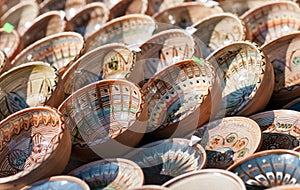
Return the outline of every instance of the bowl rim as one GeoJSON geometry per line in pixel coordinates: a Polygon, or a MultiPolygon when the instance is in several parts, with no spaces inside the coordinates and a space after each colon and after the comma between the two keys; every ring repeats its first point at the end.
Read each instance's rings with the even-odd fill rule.
{"type": "Polygon", "coordinates": [[[7,54],[8,58],[10,59],[14,58],[21,48],[22,44],[21,46],[22,41],[21,43],[21,37],[19,33],[14,29],[11,33],[7,33],[3,28],[0,28],[0,35],[1,37],[2,33],[4,33],[14,37],[16,41],[14,44],[14,46],[10,46],[9,48],[13,50],[12,51],[10,55],[7,54]]]}
{"type": "Polygon", "coordinates": [[[291,110],[290,108],[294,105],[300,103],[300,97],[297,98],[289,102],[285,105],[284,105],[282,109],[286,109],[291,110]]]}
{"type": "MultiPolygon", "coordinates": [[[[130,5],[133,3],[135,3],[135,0],[122,0],[118,2],[108,10],[110,11],[108,12],[112,13],[116,10],[118,10],[121,6],[122,8],[122,4],[126,4],[126,3],[130,2],[129,6],[130,5]]],[[[147,12],[148,6],[148,0],[140,0],[138,1],[142,2],[142,7],[140,13],[133,13],[136,14],[143,14],[145,15],[146,10],[147,12]]],[[[109,18],[110,16],[109,20],[114,20],[112,19],[117,18],[119,17],[115,17],[111,18],[111,14],[109,14],[109,18]]]]}

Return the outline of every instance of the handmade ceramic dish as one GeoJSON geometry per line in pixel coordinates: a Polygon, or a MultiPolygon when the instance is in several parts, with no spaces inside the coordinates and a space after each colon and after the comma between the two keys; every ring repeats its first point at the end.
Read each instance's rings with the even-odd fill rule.
{"type": "Polygon", "coordinates": [[[83,38],[80,34],[73,32],[61,32],[63,33],[54,34],[47,37],[41,39],[35,42],[21,51],[15,58],[11,63],[11,67],[14,67],[30,61],[43,61],[49,63],[59,70],[59,73],[62,74],[65,68],[75,59],[80,56],[83,49],[84,42],[83,38]]]}
{"type": "Polygon", "coordinates": [[[166,68],[157,74],[152,78],[143,86],[142,90],[145,97],[145,104],[147,105],[149,117],[147,131],[147,135],[166,138],[172,135],[174,137],[181,137],[190,133],[208,121],[213,111],[213,107],[217,102],[220,97],[213,98],[215,93],[218,94],[215,87],[217,84],[214,71],[211,65],[203,59],[198,59],[202,62],[198,63],[193,60],[185,60],[177,63],[166,68]],[[215,100],[213,103],[211,99],[215,100]]]}
{"type": "Polygon", "coordinates": [[[222,95],[222,102],[224,109],[220,109],[219,117],[234,115],[240,115],[247,116],[264,109],[271,97],[274,85],[274,75],[271,63],[265,58],[265,54],[261,50],[261,49],[254,44],[247,41],[241,41],[237,42],[234,42],[224,47],[217,50],[206,59],[213,64],[216,65],[222,85],[223,90],[222,95]]]}
{"type": "Polygon", "coordinates": [[[283,105],[283,109],[286,109],[291,110],[300,111],[300,98],[298,98],[290,102],[284,106],[283,105]]]}
{"type": "Polygon", "coordinates": [[[218,120],[216,120],[205,125],[195,131],[193,135],[194,135],[202,139],[198,142],[201,146],[205,148],[208,159],[207,164],[207,168],[218,168],[225,169],[235,162],[245,158],[253,154],[260,146],[262,137],[261,130],[257,123],[252,120],[245,117],[229,117],[218,120]]]}
{"type": "Polygon", "coordinates": [[[131,74],[131,70],[135,63],[135,54],[126,46],[122,44],[116,43],[112,43],[97,48],[85,54],[77,60],[66,70],[62,77],[65,95],[67,96],[79,89],[93,82],[104,79],[126,79],[131,74]]]}
{"type": "Polygon", "coordinates": [[[108,19],[109,14],[109,10],[107,8],[103,3],[97,2],[96,3],[92,3],[87,5],[83,8],[73,17],[67,22],[67,29],[73,31],[80,33],[86,39],[90,36],[95,32],[101,28],[108,19]]]}
{"type": "Polygon", "coordinates": [[[199,188],[199,184],[201,184],[201,189],[210,190],[222,189],[225,190],[246,190],[245,186],[242,180],[237,176],[233,173],[225,170],[217,169],[203,169],[201,170],[187,173],[176,177],[163,184],[164,187],[167,187],[173,190],[190,189],[197,189],[199,188]]]}
{"type": "Polygon", "coordinates": [[[286,34],[294,32],[298,30],[300,26],[300,11],[299,6],[295,3],[287,1],[281,1],[277,2],[273,2],[250,10],[243,14],[241,18],[245,23],[247,29],[246,38],[247,39],[257,43],[257,44],[262,45],[267,43],[274,39],[286,34]]]}
{"type": "Polygon", "coordinates": [[[300,175],[299,170],[300,162],[299,157],[299,153],[294,151],[286,150],[269,150],[256,153],[251,156],[240,161],[226,169],[238,175],[242,179],[245,184],[247,189],[252,190],[264,189],[272,187],[281,186],[279,185],[297,184],[299,183],[300,175]]]}
{"type": "Polygon", "coordinates": [[[143,123],[146,119],[142,113],[144,106],[144,100],[139,88],[132,83],[124,80],[112,79],[105,79],[91,84],[80,89],[67,98],[60,106],[58,109],[64,114],[66,124],[71,132],[73,145],[72,152],[74,156],[80,160],[89,161],[101,158],[117,157],[129,151],[138,144],[142,137],[145,130],[145,127],[143,123]]]}
{"type": "Polygon", "coordinates": [[[63,121],[61,114],[55,109],[48,107],[36,107],[32,108],[28,108],[13,114],[0,122],[0,129],[1,133],[0,138],[0,189],[18,189],[46,177],[59,174],[63,171],[69,159],[71,151],[71,144],[70,135],[63,121]]]}
{"type": "Polygon", "coordinates": [[[110,20],[114,19],[115,18],[130,14],[143,14],[146,12],[148,5],[148,0],[123,0],[121,1],[120,1],[110,9],[110,15],[109,13],[110,20]]]}
{"type": "Polygon", "coordinates": [[[262,145],[260,150],[281,149],[292,149],[296,148],[300,146],[300,120],[299,122],[300,117],[300,113],[296,111],[290,110],[274,110],[272,111],[268,111],[260,113],[250,116],[250,118],[257,122],[261,129],[263,133],[262,140],[262,145]]]}
{"type": "Polygon", "coordinates": [[[20,3],[22,0],[13,0],[15,1],[7,0],[2,0],[0,3],[0,17],[4,14],[11,8],[16,5],[20,3]]]}
{"type": "Polygon", "coordinates": [[[65,22],[63,17],[59,11],[50,11],[48,12],[43,14],[34,19],[31,25],[24,33],[22,37],[23,45],[25,47],[29,46],[29,45],[38,40],[50,35],[58,33],[63,32],[65,28],[65,22]]]}
{"type": "Polygon", "coordinates": [[[10,33],[6,32],[3,28],[0,28],[0,50],[4,51],[9,59],[10,61],[18,54],[22,47],[22,42],[20,37],[17,31],[14,30],[10,33]]]}
{"type": "Polygon", "coordinates": [[[201,145],[197,144],[191,147],[189,144],[189,140],[185,139],[177,138],[173,138],[171,139],[161,140],[143,146],[139,148],[134,150],[126,156],[131,160],[138,164],[142,169],[144,173],[145,177],[145,184],[156,184],[160,185],[173,178],[184,173],[199,170],[205,166],[206,160],[206,156],[205,151],[201,145]]]}
{"type": "Polygon", "coordinates": [[[89,37],[86,41],[86,47],[85,45],[86,50],[85,52],[91,51],[91,50],[103,45],[110,43],[123,43],[127,45],[138,46],[146,41],[151,37],[155,30],[156,24],[154,20],[150,17],[146,15],[138,14],[132,14],[124,16],[112,20],[108,22],[99,30],[89,37]]]}
{"type": "MultiPolygon", "coordinates": [[[[28,107],[41,106],[46,104],[52,99],[51,97],[56,94],[56,85],[58,81],[58,74],[56,70],[47,63],[39,62],[30,62],[14,68],[4,73],[0,77],[0,87],[1,91],[0,96],[0,120],[2,120],[9,115],[15,112],[23,109],[28,107]]],[[[60,97],[54,97],[57,99],[60,97]]]]}
{"type": "Polygon", "coordinates": [[[146,185],[132,189],[130,190],[168,190],[169,188],[164,187],[157,185],[146,185]]]}
{"type": "Polygon", "coordinates": [[[265,189],[268,190],[300,190],[300,185],[294,184],[296,185],[284,185],[271,188],[265,189]]]}
{"type": "Polygon", "coordinates": [[[300,44],[300,32],[295,32],[295,33],[282,36],[263,46],[262,49],[263,51],[268,57],[273,66],[274,70],[275,82],[273,94],[271,100],[271,104],[281,107],[282,106],[298,97],[300,92],[300,79],[299,75],[300,67],[300,48],[298,48],[300,44]]]}
{"type": "Polygon", "coordinates": [[[141,186],[144,181],[144,177],[143,173],[141,169],[138,165],[131,161],[126,159],[122,159],[118,158],[119,159],[108,159],[96,161],[82,166],[70,172],[69,175],[72,175],[82,179],[89,185],[91,189],[115,189],[119,190],[124,189],[130,189],[141,186]]]}
{"type": "Polygon", "coordinates": [[[172,65],[177,62],[181,61],[185,59],[191,59],[194,53],[194,48],[195,44],[193,39],[188,33],[183,30],[179,29],[169,29],[171,30],[163,31],[154,35],[147,41],[140,46],[141,51],[136,54],[137,62],[133,69],[132,74],[129,78],[129,80],[139,84],[142,86],[145,82],[151,78],[156,74],[168,66],[172,65]]]}
{"type": "Polygon", "coordinates": [[[61,189],[68,190],[66,189],[83,190],[90,190],[89,186],[82,180],[76,177],[64,175],[60,175],[62,176],[55,176],[45,179],[39,181],[34,183],[34,184],[27,186],[21,189],[22,190],[39,190],[54,189],[58,190],[61,189]]]}
{"type": "Polygon", "coordinates": [[[168,8],[172,7],[177,6],[185,2],[191,1],[189,0],[151,0],[149,1],[148,2],[148,7],[146,13],[148,15],[152,15],[158,12],[160,12],[168,8]]]}

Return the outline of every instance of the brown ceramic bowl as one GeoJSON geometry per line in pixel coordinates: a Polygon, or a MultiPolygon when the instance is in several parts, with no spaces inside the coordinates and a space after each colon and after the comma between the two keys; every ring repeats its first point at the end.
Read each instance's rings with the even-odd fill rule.
{"type": "Polygon", "coordinates": [[[22,0],[13,0],[15,1],[7,0],[2,0],[0,3],[0,17],[4,14],[11,8],[16,5],[20,3],[22,0]]]}
{"type": "Polygon", "coordinates": [[[299,122],[300,116],[300,112],[295,111],[291,110],[275,110],[271,111],[267,111],[250,116],[250,118],[257,122],[261,129],[263,133],[262,140],[262,145],[260,150],[283,149],[289,149],[291,150],[296,148],[300,148],[300,120],[299,122]]]}
{"type": "Polygon", "coordinates": [[[148,7],[146,13],[148,15],[152,15],[158,12],[160,12],[164,10],[172,7],[177,6],[185,2],[188,2],[192,0],[148,0],[148,7]]]}
{"type": "Polygon", "coordinates": [[[274,2],[266,4],[250,10],[243,14],[241,18],[245,23],[247,29],[246,38],[247,39],[256,43],[260,45],[266,44],[272,40],[284,35],[297,31],[300,27],[300,11],[299,6],[295,3],[287,1],[280,1],[278,2],[274,2]]]}
{"type": "MultiPolygon", "coordinates": [[[[17,31],[14,30],[10,33],[6,32],[3,28],[0,28],[0,49],[5,52],[10,61],[18,54],[22,47],[22,41],[17,31]]],[[[5,70],[8,70],[4,68],[2,68],[5,70]]]]}
{"type": "Polygon", "coordinates": [[[92,83],[82,88],[75,92],[62,103],[58,109],[64,114],[66,124],[70,130],[73,144],[72,153],[77,159],[84,161],[90,161],[102,158],[108,158],[121,156],[129,151],[139,143],[144,134],[146,117],[144,112],[142,112],[144,108],[144,100],[139,88],[132,83],[125,80],[115,79],[107,79],[92,83]]]}
{"type": "Polygon", "coordinates": [[[22,110],[8,117],[0,122],[1,137],[0,138],[0,168],[1,172],[0,181],[0,189],[18,189],[46,177],[59,174],[63,171],[68,162],[71,151],[71,144],[70,135],[64,123],[64,121],[60,113],[55,109],[48,107],[35,107],[22,110]]]}
{"type": "Polygon", "coordinates": [[[110,9],[110,15],[109,13],[110,20],[114,19],[115,18],[130,14],[143,14],[146,12],[148,5],[148,0],[123,0],[121,1],[120,1],[110,9]]]}
{"type": "Polygon", "coordinates": [[[219,111],[218,117],[237,115],[248,116],[264,109],[271,97],[273,89],[274,79],[273,67],[259,47],[252,43],[247,41],[240,41],[238,42],[234,42],[215,51],[207,59],[208,61],[215,65],[221,81],[223,90],[222,95],[222,104],[224,108],[219,111]]]}

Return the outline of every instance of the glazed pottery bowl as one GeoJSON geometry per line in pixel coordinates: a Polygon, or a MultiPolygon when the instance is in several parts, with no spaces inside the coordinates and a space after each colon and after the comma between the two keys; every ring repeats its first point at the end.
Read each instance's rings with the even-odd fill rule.
{"type": "Polygon", "coordinates": [[[91,189],[115,189],[119,190],[124,189],[130,189],[141,186],[144,181],[144,177],[143,173],[141,169],[138,165],[131,161],[126,159],[116,158],[118,159],[109,159],[96,161],[82,166],[70,172],[69,175],[72,175],[82,179],[89,185],[91,189]]]}
{"type": "Polygon", "coordinates": [[[77,60],[66,70],[62,77],[65,95],[67,96],[79,89],[91,83],[104,79],[124,79],[128,78],[135,63],[135,55],[128,47],[123,44],[117,43],[112,43],[97,48],[85,54],[77,60]]]}
{"type": "Polygon", "coordinates": [[[300,98],[296,98],[296,99],[290,102],[284,106],[283,105],[283,109],[293,110],[298,111],[300,111],[300,98]]]}
{"type": "Polygon", "coordinates": [[[195,44],[193,39],[188,33],[183,30],[179,29],[172,29],[160,32],[154,35],[147,41],[140,46],[141,51],[136,54],[137,62],[133,69],[132,74],[129,78],[130,81],[143,85],[147,81],[151,78],[157,73],[161,71],[168,66],[172,65],[177,62],[181,61],[185,59],[191,59],[194,53],[194,48],[195,44]]]}
{"type": "Polygon", "coordinates": [[[300,32],[296,32],[292,34],[285,35],[274,40],[267,44],[262,47],[263,52],[266,54],[273,66],[274,70],[274,74],[275,80],[274,89],[270,104],[280,107],[291,101],[299,96],[300,90],[299,85],[300,87],[300,78],[298,74],[300,70],[300,48],[298,48],[300,44],[300,32]]]}
{"type": "MultiPolygon", "coordinates": [[[[14,68],[4,73],[0,77],[0,87],[1,91],[0,96],[0,120],[2,120],[9,115],[13,113],[23,109],[29,107],[41,106],[46,104],[50,101],[52,96],[56,93],[56,85],[58,81],[58,74],[56,70],[47,63],[39,62],[30,62],[14,68]]],[[[54,97],[57,99],[59,97],[54,97]]]]}
{"type": "Polygon", "coordinates": [[[20,37],[17,31],[13,30],[13,31],[9,33],[7,32],[2,28],[0,28],[0,50],[4,51],[9,59],[11,61],[17,54],[21,49],[22,47],[22,42],[20,37]]]}
{"type": "Polygon", "coordinates": [[[134,150],[126,156],[131,160],[138,164],[142,169],[144,173],[145,177],[145,184],[156,184],[160,185],[172,178],[185,173],[197,170],[199,170],[205,166],[206,161],[206,157],[205,150],[198,144],[191,146],[189,144],[189,140],[185,139],[177,138],[173,138],[171,139],[161,140],[143,146],[139,148],[134,150]]]}
{"type": "Polygon", "coordinates": [[[267,43],[274,39],[286,34],[294,32],[298,30],[300,26],[300,11],[299,6],[295,3],[287,1],[281,1],[277,2],[272,2],[250,10],[243,14],[241,18],[245,23],[247,29],[246,38],[251,41],[256,42],[259,46],[267,43]]]}
{"type": "Polygon", "coordinates": [[[109,11],[106,6],[102,3],[98,2],[94,3],[92,3],[87,5],[83,8],[73,17],[67,22],[67,29],[73,31],[80,33],[86,39],[99,29],[105,24],[108,19],[109,15],[109,11]]]}
{"type": "Polygon", "coordinates": [[[144,106],[144,100],[139,88],[132,83],[125,80],[115,79],[107,79],[93,83],[82,88],[75,92],[62,103],[58,109],[62,112],[65,118],[65,121],[71,133],[73,145],[72,152],[75,157],[83,161],[89,161],[99,159],[98,157],[105,158],[121,156],[132,149],[141,139],[145,130],[144,122],[146,119],[142,113],[144,106]]]}
{"type": "Polygon", "coordinates": [[[152,78],[143,86],[142,90],[145,97],[145,104],[147,105],[149,118],[148,120],[147,135],[166,138],[171,136],[176,137],[181,137],[190,133],[208,121],[213,111],[213,107],[216,103],[219,97],[214,98],[215,102],[212,102],[213,97],[217,93],[214,88],[217,84],[214,71],[211,65],[203,59],[199,59],[201,63],[198,63],[193,60],[185,60],[177,63],[166,68],[157,74],[152,78]]]}
{"type": "Polygon", "coordinates": [[[169,188],[164,187],[157,185],[146,185],[132,189],[130,190],[169,190],[169,188]]]}
{"type": "Polygon", "coordinates": [[[178,190],[185,189],[187,190],[198,189],[200,184],[201,184],[201,189],[210,190],[224,189],[225,190],[246,190],[245,186],[242,180],[237,176],[233,173],[225,170],[217,169],[203,169],[201,170],[187,173],[176,177],[163,184],[164,187],[167,187],[173,190],[178,190]]]}
{"type": "Polygon", "coordinates": [[[22,190],[34,190],[51,189],[55,189],[57,190],[62,189],[89,190],[90,190],[89,186],[82,180],[76,177],[64,175],[60,175],[62,176],[55,176],[45,179],[39,181],[34,183],[34,184],[27,186],[21,189],[22,190]]]}
{"type": "Polygon", "coordinates": [[[11,115],[0,122],[0,128],[1,132],[0,141],[0,168],[1,172],[0,179],[0,189],[18,189],[46,177],[59,174],[63,171],[69,159],[71,151],[71,144],[70,135],[65,125],[61,114],[55,109],[48,107],[36,107],[25,109],[11,115]]]}
{"type": "Polygon", "coordinates": [[[2,0],[0,3],[0,17],[4,14],[11,8],[16,5],[20,3],[22,0],[17,0],[13,1],[9,0],[2,0]]]}
{"type": "Polygon", "coordinates": [[[299,170],[300,162],[299,157],[299,153],[294,151],[286,150],[269,150],[256,153],[253,155],[236,163],[228,168],[228,170],[238,175],[242,179],[246,186],[248,190],[252,190],[264,189],[278,186],[283,185],[294,184],[298,184],[300,176],[299,170]]]}
{"type": "Polygon", "coordinates": [[[50,35],[58,33],[63,32],[65,28],[65,22],[61,12],[57,11],[50,11],[48,12],[43,14],[34,19],[31,25],[24,33],[22,37],[23,45],[25,47],[29,46],[29,45],[38,40],[50,35]]]}
{"type": "Polygon", "coordinates": [[[271,188],[266,189],[268,190],[300,190],[300,185],[296,185],[298,184],[294,185],[284,185],[271,188]]]}
{"type": "Polygon", "coordinates": [[[291,110],[274,110],[272,111],[268,111],[260,113],[250,116],[250,118],[254,120],[260,127],[263,133],[262,138],[262,145],[260,150],[283,149],[290,149],[299,148],[300,144],[300,121],[299,123],[300,116],[300,112],[295,111],[291,110]]]}
{"type": "Polygon", "coordinates": [[[261,144],[261,140],[262,136],[260,126],[251,119],[244,117],[229,117],[211,122],[207,124],[196,130],[195,134],[192,134],[202,139],[198,142],[201,146],[205,148],[208,159],[207,164],[207,168],[218,168],[225,169],[235,162],[245,158],[251,155],[259,148],[261,144]]]}
{"type": "Polygon", "coordinates": [[[54,34],[47,37],[41,39],[35,42],[21,51],[15,58],[11,63],[11,67],[14,67],[30,61],[43,61],[49,63],[59,70],[60,74],[62,74],[65,68],[75,59],[80,55],[83,48],[84,42],[83,38],[80,34],[73,32],[61,32],[63,33],[54,34]]]}
{"type": "Polygon", "coordinates": [[[177,6],[185,2],[191,1],[189,0],[151,0],[149,1],[148,2],[148,7],[146,13],[148,15],[152,15],[158,12],[160,12],[168,8],[175,7],[173,6],[177,6]]]}
{"type": "Polygon", "coordinates": [[[110,43],[122,43],[133,46],[138,46],[146,41],[151,37],[154,32],[156,28],[156,24],[154,20],[150,16],[139,14],[131,14],[129,15],[123,16],[112,20],[104,25],[99,30],[89,37],[86,41],[85,52],[91,51],[91,50],[103,45],[110,43]]]}
{"type": "Polygon", "coordinates": [[[116,4],[110,9],[110,15],[109,13],[110,20],[114,19],[115,18],[130,14],[143,14],[146,12],[148,5],[148,0],[124,0],[120,1],[116,4]]]}
{"type": "Polygon", "coordinates": [[[217,71],[222,84],[222,104],[225,109],[220,109],[218,116],[221,117],[225,115],[227,116],[238,115],[247,116],[264,109],[271,97],[274,85],[274,75],[272,66],[259,47],[254,44],[247,41],[241,41],[237,42],[233,42],[230,44],[213,52],[207,59],[211,63],[216,66],[217,71]]]}

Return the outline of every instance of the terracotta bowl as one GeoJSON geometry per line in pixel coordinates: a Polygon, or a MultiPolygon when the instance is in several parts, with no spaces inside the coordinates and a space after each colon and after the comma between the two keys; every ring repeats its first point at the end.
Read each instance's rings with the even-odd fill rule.
{"type": "Polygon", "coordinates": [[[156,24],[154,20],[150,17],[146,15],[138,14],[131,14],[129,15],[123,16],[112,20],[104,25],[99,30],[89,37],[86,41],[86,47],[85,45],[86,50],[85,52],[91,51],[91,50],[103,45],[110,43],[123,43],[127,45],[133,45],[138,46],[146,41],[150,39],[156,28],[156,24]]]}
{"type": "Polygon", "coordinates": [[[149,136],[155,136],[161,138],[166,138],[171,136],[176,137],[182,137],[190,133],[208,121],[213,111],[213,103],[216,103],[220,97],[214,98],[216,88],[214,88],[217,84],[215,78],[215,74],[213,68],[209,63],[202,59],[202,65],[192,60],[187,60],[179,62],[166,68],[157,74],[152,78],[143,86],[142,91],[145,96],[145,104],[147,105],[149,117],[148,122],[147,132],[149,136]],[[211,102],[213,98],[216,102],[211,102]]]}
{"type": "Polygon", "coordinates": [[[227,190],[246,190],[245,186],[242,180],[237,176],[231,172],[225,170],[217,169],[203,169],[199,171],[190,172],[176,177],[163,184],[164,187],[167,187],[173,190],[190,189],[198,189],[201,185],[201,189],[210,190],[222,189],[227,190]]]}
{"type": "Polygon", "coordinates": [[[263,133],[262,138],[262,145],[260,150],[283,149],[289,149],[300,148],[300,121],[298,121],[300,118],[300,112],[295,111],[291,110],[274,110],[260,113],[250,116],[250,118],[257,122],[261,129],[263,133]]]}
{"type": "Polygon", "coordinates": [[[4,29],[0,28],[0,49],[5,52],[10,61],[18,54],[22,47],[22,41],[17,31],[14,30],[10,33],[6,32],[4,29]]]}
{"type": "Polygon", "coordinates": [[[291,110],[300,111],[300,98],[298,98],[290,102],[284,106],[283,105],[283,109],[286,109],[291,110]]]}
{"type": "MultiPolygon", "coordinates": [[[[30,107],[41,106],[47,104],[51,99],[52,95],[55,95],[56,91],[56,85],[58,81],[58,74],[56,70],[47,63],[39,62],[30,62],[14,68],[4,73],[0,77],[0,87],[1,91],[0,96],[0,121],[9,115],[25,108],[30,107]]],[[[55,97],[56,99],[59,97],[55,97]]]]}
{"type": "Polygon", "coordinates": [[[21,189],[22,190],[33,190],[52,189],[57,189],[55,190],[64,189],[71,189],[86,190],[90,190],[89,186],[82,180],[76,177],[64,175],[60,175],[62,176],[55,176],[45,179],[39,181],[34,183],[34,184],[27,186],[21,189]]]}
{"type": "Polygon", "coordinates": [[[120,1],[110,9],[110,15],[109,13],[110,20],[114,19],[115,18],[130,14],[143,14],[146,12],[148,5],[148,0],[123,0],[121,1],[120,1]]]}
{"type": "Polygon", "coordinates": [[[207,164],[207,168],[216,168],[225,169],[235,162],[245,158],[253,154],[260,146],[262,137],[261,130],[257,123],[252,120],[245,117],[229,117],[211,122],[207,124],[196,130],[196,131],[193,135],[197,136],[201,138],[200,142],[198,142],[201,146],[205,148],[208,159],[207,164]]]}
{"type": "Polygon", "coordinates": [[[241,41],[237,42],[234,42],[224,47],[217,50],[206,59],[213,64],[216,65],[222,85],[223,90],[222,95],[222,102],[224,109],[220,109],[219,116],[221,117],[225,115],[227,116],[238,115],[247,116],[262,110],[265,108],[272,95],[274,80],[274,75],[272,66],[259,47],[254,44],[247,41],[241,41]]]}
{"type": "Polygon", "coordinates": [[[145,177],[145,184],[156,184],[160,185],[173,178],[184,173],[199,170],[205,166],[206,161],[206,157],[205,150],[198,144],[191,146],[189,144],[189,140],[185,139],[177,138],[173,138],[154,142],[143,146],[139,148],[134,150],[126,156],[131,160],[138,164],[142,169],[144,173],[145,177]]]}
{"type": "Polygon", "coordinates": [[[89,185],[91,189],[130,189],[141,186],[144,181],[144,176],[142,171],[140,167],[136,164],[130,160],[117,158],[118,159],[109,159],[96,161],[82,166],[70,172],[69,175],[72,175],[82,179],[89,185]]]}
{"type": "Polygon", "coordinates": [[[12,7],[3,14],[0,18],[0,24],[2,25],[6,23],[8,23],[12,24],[21,36],[22,36],[24,32],[30,25],[32,21],[33,20],[37,17],[39,13],[39,9],[38,4],[34,1],[24,1],[19,3],[12,7]]]}
{"type": "MultiPolygon", "coordinates": [[[[211,16],[197,22],[191,26],[197,30],[192,34],[203,42],[210,51],[208,52],[212,52],[217,49],[225,46],[235,41],[240,41],[245,39],[246,29],[243,22],[237,16],[230,13],[218,13],[220,14],[215,14],[211,16]]],[[[209,55],[204,55],[205,58],[209,55]]]]}
{"type": "Polygon", "coordinates": [[[121,156],[130,151],[132,147],[136,146],[144,135],[145,127],[143,123],[146,119],[142,112],[144,107],[144,100],[139,88],[132,83],[124,80],[113,79],[108,79],[93,83],[80,89],[67,98],[58,108],[64,115],[66,123],[71,132],[73,145],[72,152],[77,159],[84,161],[90,161],[102,158],[107,158],[121,156]]]}
{"type": "Polygon", "coordinates": [[[300,190],[300,185],[296,185],[298,184],[294,185],[284,185],[271,188],[266,189],[268,190],[300,190]]]}
{"type": "Polygon", "coordinates": [[[54,34],[47,37],[41,39],[35,42],[21,51],[15,58],[11,63],[11,67],[14,67],[30,61],[43,61],[49,63],[59,70],[59,73],[62,74],[66,67],[75,59],[80,56],[83,49],[84,42],[83,38],[80,34],[73,32],[61,32],[63,33],[54,34]]]}
{"type": "Polygon", "coordinates": [[[140,46],[141,51],[136,54],[137,62],[133,69],[132,74],[128,79],[133,82],[138,83],[142,86],[143,84],[151,78],[157,73],[161,71],[168,66],[172,65],[177,62],[181,61],[185,59],[191,59],[194,53],[194,48],[195,44],[193,38],[188,33],[183,30],[179,29],[169,29],[171,30],[163,31],[154,35],[147,41],[140,46]]]}
{"type": "Polygon", "coordinates": [[[81,88],[91,83],[104,79],[124,79],[128,78],[135,63],[135,54],[126,46],[122,44],[118,43],[114,43],[101,46],[85,54],[77,60],[66,70],[62,77],[65,95],[68,96],[72,93],[81,88]]]}
{"type": "Polygon", "coordinates": [[[166,9],[176,6],[183,4],[181,3],[192,1],[190,0],[148,0],[148,7],[146,13],[146,14],[151,15],[156,14],[154,13],[160,12],[166,9]]]}
{"type": "Polygon", "coordinates": [[[243,14],[241,18],[245,23],[247,29],[246,38],[251,41],[255,42],[260,45],[266,44],[272,40],[284,35],[290,33],[294,32],[298,30],[300,26],[300,11],[299,6],[295,3],[287,1],[278,1],[280,2],[275,2],[264,5],[250,10],[243,14]]]}
{"type": "Polygon", "coordinates": [[[247,189],[252,190],[264,189],[277,186],[291,184],[298,184],[300,176],[298,171],[299,171],[300,162],[299,157],[299,153],[294,151],[279,149],[281,150],[271,150],[259,152],[249,157],[238,162],[226,169],[238,175],[242,179],[245,184],[247,189]]]}
{"type": "Polygon", "coordinates": [[[130,190],[169,190],[169,188],[164,187],[157,185],[146,185],[132,189],[130,190]]]}
{"type": "Polygon", "coordinates": [[[87,5],[83,8],[73,17],[68,21],[67,25],[67,29],[73,31],[80,33],[86,39],[98,30],[107,22],[109,15],[109,11],[107,7],[102,3],[98,2],[94,3],[92,3],[87,5]]]}
{"type": "Polygon", "coordinates": [[[275,84],[273,94],[270,103],[275,106],[281,107],[291,101],[298,97],[300,92],[300,78],[298,74],[300,70],[300,48],[297,47],[300,45],[300,32],[295,32],[295,33],[282,36],[263,46],[262,49],[268,57],[274,68],[275,84]]]}
{"type": "Polygon", "coordinates": [[[22,37],[22,39],[24,47],[28,46],[34,42],[43,38],[50,35],[58,33],[63,32],[65,28],[65,23],[64,18],[61,13],[62,12],[57,11],[50,11],[48,12],[43,14],[34,19],[31,25],[24,33],[22,37]]]}
{"type": "Polygon", "coordinates": [[[18,189],[46,177],[59,174],[63,171],[69,159],[71,151],[71,142],[69,132],[65,126],[61,114],[55,109],[48,107],[36,107],[32,108],[28,108],[13,114],[0,122],[1,135],[0,140],[1,149],[0,154],[0,189],[18,189]]]}

